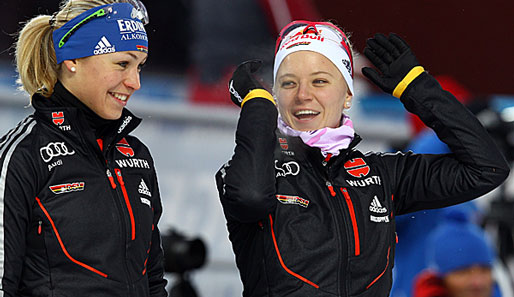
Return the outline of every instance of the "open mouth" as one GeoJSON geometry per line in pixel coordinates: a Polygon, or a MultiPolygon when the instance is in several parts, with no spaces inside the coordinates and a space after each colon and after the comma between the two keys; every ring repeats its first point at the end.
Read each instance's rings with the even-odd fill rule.
{"type": "Polygon", "coordinates": [[[302,110],[295,112],[294,115],[298,120],[310,120],[314,118],[320,114],[320,112],[318,112],[311,110],[302,110]]]}
{"type": "Polygon", "coordinates": [[[117,93],[109,92],[110,95],[119,101],[124,104],[126,104],[127,101],[129,97],[128,95],[125,95],[117,93]]]}

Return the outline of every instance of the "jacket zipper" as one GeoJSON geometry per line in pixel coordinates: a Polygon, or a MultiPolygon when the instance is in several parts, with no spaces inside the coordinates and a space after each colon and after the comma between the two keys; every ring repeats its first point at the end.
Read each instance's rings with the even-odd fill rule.
{"type": "Polygon", "coordinates": [[[359,256],[360,254],[360,245],[359,232],[356,217],[354,208],[353,203],[350,197],[346,188],[340,188],[340,189],[343,194],[344,197],[349,210],[353,231],[354,238],[355,252],[355,256],[359,256]]]}
{"type": "Polygon", "coordinates": [[[123,179],[121,172],[121,170],[117,168],[115,168],[115,173],[118,181],[121,187],[121,188],[123,195],[129,214],[131,226],[131,240],[135,240],[135,221],[133,211],[123,179]]]}
{"type": "MultiPolygon", "coordinates": [[[[37,196],[36,200],[39,206],[47,218],[51,225],[55,235],[63,252],[68,259],[74,263],[101,276],[105,278],[107,278],[107,274],[104,273],[88,265],[73,258],[68,252],[62,240],[53,220],[50,215],[46,209],[43,205],[41,201],[37,196]]],[[[42,230],[41,229],[42,222],[40,219],[38,229],[38,233],[39,235],[42,230]]]]}
{"type": "MultiPolygon", "coordinates": [[[[127,241],[126,236],[123,236],[124,239],[123,248],[125,256],[124,259],[125,259],[124,264],[127,281],[127,289],[129,294],[133,291],[133,287],[131,279],[129,276],[129,270],[127,262],[127,253],[128,245],[127,241]]],[[[117,187],[114,177],[110,169],[108,167],[106,170],[106,174],[112,189],[115,190],[117,187]]],[[[122,229],[122,233],[125,233],[126,229],[125,217],[120,208],[117,209],[120,210],[120,217],[122,229]]],[[[119,176],[118,180],[122,188],[122,191],[125,202],[126,200],[125,196],[128,197],[128,194],[126,194],[126,190],[123,184],[119,181],[119,176]]],[[[116,191],[115,197],[117,197],[115,200],[119,203],[119,192],[116,191]]],[[[123,206],[116,203],[118,208],[123,206]]],[[[114,170],[117,175],[116,170],[120,170],[115,168],[114,170]]],[[[120,173],[121,176],[121,170],[120,173]]]]}
{"type": "MultiPolygon", "coordinates": [[[[127,289],[130,295],[134,291],[132,281],[129,275],[129,270],[127,262],[127,255],[128,243],[126,237],[124,235],[123,250],[125,255],[124,259],[125,273],[127,280],[127,289]]],[[[125,187],[125,182],[122,183],[123,179],[121,176],[121,170],[118,177],[117,171],[120,169],[114,168],[115,175],[117,176],[118,182],[120,184],[124,201],[127,203],[128,197],[127,191],[125,187]]],[[[114,190],[118,187],[111,171],[108,167],[106,170],[106,174],[112,189],[114,190]]],[[[122,207],[124,206],[117,203],[116,204],[120,213],[120,217],[122,229],[122,233],[125,233],[126,229],[126,219],[122,210],[118,207],[122,207]]],[[[119,193],[117,190],[115,196],[116,203],[120,201],[119,197],[119,193]]],[[[131,230],[135,230],[134,225],[131,225],[131,230]]],[[[131,216],[131,211],[129,211],[129,216],[131,216]]],[[[133,219],[133,214],[131,218],[131,223],[133,219]]],[[[126,208],[128,208],[129,203],[126,208]]],[[[108,164],[108,160],[106,163],[108,164]]],[[[132,237],[132,231],[131,234],[132,237]]]]}
{"type": "MultiPolygon", "coordinates": [[[[335,229],[337,233],[337,237],[339,246],[342,251],[343,244],[340,227],[345,225],[340,223],[337,215],[334,215],[335,229]]],[[[342,255],[338,252],[338,267],[337,276],[338,282],[341,282],[342,276],[342,271],[344,271],[343,266],[344,260],[342,255]]],[[[328,179],[325,179],[325,183],[332,197],[336,197],[337,193],[336,193],[332,184],[328,179]]],[[[338,286],[338,295],[344,294],[342,292],[347,295],[348,295],[347,289],[348,285],[346,281],[342,281],[345,287],[338,286]]],[[[342,207],[336,199],[329,199],[329,203],[334,210],[334,212],[338,204],[340,209],[342,207]]],[[[349,254],[350,252],[350,248],[347,244],[347,249],[346,253],[349,254]]],[[[348,237],[348,232],[345,232],[345,235],[348,237]]],[[[347,242],[350,239],[346,238],[347,242]]]]}
{"type": "Polygon", "coordinates": [[[115,185],[114,179],[110,170],[108,168],[106,171],[106,174],[110,182],[112,189],[116,189],[116,183],[115,185]]]}

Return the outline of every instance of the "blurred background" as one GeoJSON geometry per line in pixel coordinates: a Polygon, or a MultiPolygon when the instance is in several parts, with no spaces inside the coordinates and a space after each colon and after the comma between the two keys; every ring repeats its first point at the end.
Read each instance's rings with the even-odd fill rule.
{"type": "MultiPolygon", "coordinates": [[[[282,27],[293,19],[330,20],[341,26],[349,34],[356,53],[363,50],[367,38],[378,32],[396,32],[408,42],[421,64],[461,101],[473,106],[473,110],[488,128],[510,161],[514,161],[514,58],[514,39],[512,21],[514,2],[501,0],[473,1],[423,0],[419,1],[261,0],[145,0],[151,21],[147,27],[150,43],[150,55],[142,76],[142,89],[135,95],[127,107],[145,120],[135,132],[152,150],[159,176],[164,212],[160,227],[165,236],[173,236],[171,241],[190,243],[178,248],[167,246],[172,253],[184,253],[167,258],[186,259],[188,252],[197,258],[171,265],[169,270],[170,288],[182,280],[189,280],[199,296],[240,297],[242,290],[215,185],[214,173],[232,156],[238,109],[232,106],[228,94],[227,83],[235,66],[244,60],[257,58],[266,62],[260,75],[264,84],[270,88],[275,38],[282,27]]],[[[383,94],[362,77],[359,69],[368,63],[363,56],[356,55],[356,96],[350,113],[358,133],[365,139],[359,147],[363,151],[393,151],[406,149],[424,128],[417,119],[407,114],[398,100],[383,94]]],[[[51,14],[58,9],[59,0],[1,0],[0,8],[3,13],[0,23],[0,135],[4,134],[26,115],[32,112],[27,95],[16,90],[12,43],[23,22],[39,14],[51,14]]],[[[514,248],[512,239],[514,187],[508,181],[502,188],[476,201],[481,214],[477,221],[493,238],[500,259],[507,271],[506,277],[512,282],[514,248]]]]}

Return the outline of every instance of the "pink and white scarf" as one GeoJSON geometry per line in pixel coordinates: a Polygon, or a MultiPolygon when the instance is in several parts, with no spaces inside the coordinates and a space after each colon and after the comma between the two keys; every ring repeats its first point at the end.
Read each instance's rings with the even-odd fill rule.
{"type": "Polygon", "coordinates": [[[305,144],[311,147],[317,147],[321,149],[321,153],[325,158],[329,153],[333,156],[339,155],[340,150],[348,148],[349,145],[353,139],[355,133],[352,122],[348,115],[343,115],[341,125],[337,128],[331,128],[327,127],[311,131],[300,131],[293,129],[287,125],[279,114],[278,119],[278,128],[283,133],[290,136],[300,137],[305,144]]]}

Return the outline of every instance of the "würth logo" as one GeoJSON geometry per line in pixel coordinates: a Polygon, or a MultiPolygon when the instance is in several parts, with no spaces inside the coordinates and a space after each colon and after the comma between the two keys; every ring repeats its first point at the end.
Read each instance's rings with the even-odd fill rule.
{"type": "Polygon", "coordinates": [[[130,146],[126,140],[125,138],[124,138],[120,140],[116,145],[117,150],[122,154],[128,157],[132,157],[135,155],[134,151],[130,146]]]}
{"type": "Polygon", "coordinates": [[[287,139],[285,138],[279,138],[279,142],[282,149],[284,150],[288,150],[289,147],[288,146],[287,139]]]}
{"type": "Polygon", "coordinates": [[[58,112],[52,112],[52,120],[55,125],[62,125],[64,122],[64,112],[60,111],[58,112]]]}
{"type": "Polygon", "coordinates": [[[365,177],[370,172],[370,168],[362,158],[355,158],[348,161],[344,164],[344,168],[346,169],[349,174],[355,177],[365,177]]]}
{"type": "Polygon", "coordinates": [[[97,44],[94,51],[94,55],[106,54],[107,53],[112,53],[116,51],[114,46],[109,42],[105,36],[103,36],[99,42],[97,44]]]}

